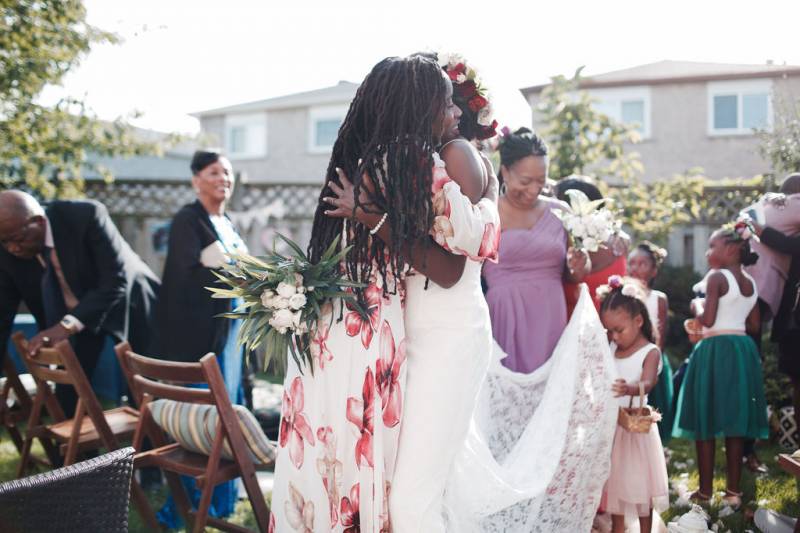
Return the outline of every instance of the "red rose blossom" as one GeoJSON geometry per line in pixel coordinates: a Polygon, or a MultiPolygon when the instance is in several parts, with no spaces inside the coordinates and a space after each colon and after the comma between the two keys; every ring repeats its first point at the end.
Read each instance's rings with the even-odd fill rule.
{"type": "Polygon", "coordinates": [[[471,111],[477,113],[481,109],[485,107],[488,103],[487,99],[480,95],[476,95],[468,101],[468,105],[471,111]]]}
{"type": "Polygon", "coordinates": [[[459,96],[466,99],[471,97],[475,94],[476,90],[476,83],[472,80],[468,80],[463,83],[454,85],[454,89],[455,93],[459,96]]]}

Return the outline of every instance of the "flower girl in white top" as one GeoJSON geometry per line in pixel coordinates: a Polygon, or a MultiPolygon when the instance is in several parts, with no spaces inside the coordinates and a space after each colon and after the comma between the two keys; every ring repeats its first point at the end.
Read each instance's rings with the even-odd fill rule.
{"type": "MultiPolygon", "coordinates": [[[[601,319],[611,336],[611,347],[619,377],[612,387],[622,408],[638,404],[642,390],[645,395],[642,401],[646,406],[646,395],[656,385],[660,369],[661,357],[646,304],[644,288],[638,280],[611,276],[608,284],[598,288],[597,295],[602,300],[601,319]]],[[[651,532],[653,508],[661,512],[668,507],[668,481],[664,456],[657,426],[654,422],[647,433],[632,432],[618,424],[612,450],[611,471],[603,493],[603,506],[612,516],[612,532],[619,533],[625,532],[625,516],[638,517],[641,531],[647,533],[651,532]]]]}

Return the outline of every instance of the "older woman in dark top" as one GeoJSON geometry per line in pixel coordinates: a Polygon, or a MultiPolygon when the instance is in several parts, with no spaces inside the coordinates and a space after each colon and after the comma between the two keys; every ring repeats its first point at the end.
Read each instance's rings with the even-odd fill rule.
{"type": "MultiPolygon", "coordinates": [[[[164,358],[176,361],[195,362],[210,351],[216,354],[230,398],[233,403],[243,403],[242,377],[243,349],[237,344],[237,334],[242,321],[217,318],[218,314],[230,311],[238,304],[235,300],[212,299],[206,288],[218,282],[212,271],[219,268],[228,261],[226,254],[247,251],[245,245],[225,212],[225,207],[232,194],[234,177],[230,162],[219,151],[201,150],[195,153],[191,162],[192,182],[198,200],[182,207],[172,220],[161,294],[157,310],[157,335],[155,353],[164,358]]],[[[237,494],[235,480],[216,486],[212,500],[212,516],[227,516],[233,512],[237,494]]],[[[178,527],[180,520],[171,498],[157,517],[170,527],[178,527]]],[[[196,506],[199,493],[186,477],[184,481],[196,506]]]]}

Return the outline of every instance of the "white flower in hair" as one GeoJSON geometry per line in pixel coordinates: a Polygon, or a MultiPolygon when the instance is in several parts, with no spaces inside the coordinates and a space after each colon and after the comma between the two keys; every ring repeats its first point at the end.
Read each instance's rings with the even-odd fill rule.
{"type": "Polygon", "coordinates": [[[482,126],[491,126],[493,119],[493,111],[490,104],[487,104],[485,107],[479,110],[477,118],[477,122],[482,126]]]}
{"type": "Polygon", "coordinates": [[[632,284],[627,284],[623,286],[621,293],[625,296],[629,297],[636,298],[638,294],[637,288],[632,284]]]}
{"type": "Polygon", "coordinates": [[[465,64],[465,59],[461,54],[455,53],[451,53],[449,56],[447,66],[452,69],[460,63],[465,64]]]}
{"type": "Polygon", "coordinates": [[[596,296],[599,300],[603,300],[607,297],[611,290],[611,288],[607,285],[602,285],[598,287],[597,288],[595,292],[596,296]]]}

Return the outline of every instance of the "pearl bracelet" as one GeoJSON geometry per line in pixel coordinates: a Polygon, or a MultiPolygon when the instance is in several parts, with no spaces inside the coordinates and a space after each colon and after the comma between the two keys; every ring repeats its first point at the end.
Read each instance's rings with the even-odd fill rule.
{"type": "Polygon", "coordinates": [[[385,222],[388,216],[388,212],[382,216],[382,217],[376,226],[369,231],[370,236],[371,235],[375,235],[380,229],[385,222]]]}

